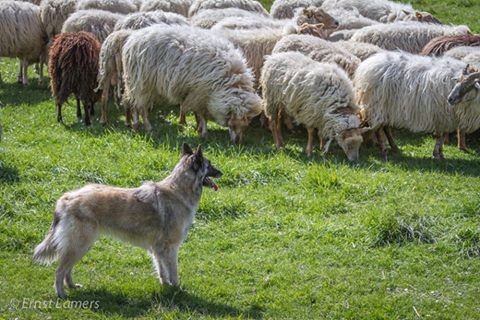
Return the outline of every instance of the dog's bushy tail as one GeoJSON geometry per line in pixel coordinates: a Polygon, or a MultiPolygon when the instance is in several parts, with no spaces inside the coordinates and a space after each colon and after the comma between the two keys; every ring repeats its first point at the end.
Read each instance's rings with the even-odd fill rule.
{"type": "Polygon", "coordinates": [[[59,216],[57,212],[55,212],[53,222],[48,233],[42,242],[35,248],[33,256],[33,261],[40,264],[50,264],[57,259],[57,247],[54,241],[54,237],[59,220],[59,216]]]}

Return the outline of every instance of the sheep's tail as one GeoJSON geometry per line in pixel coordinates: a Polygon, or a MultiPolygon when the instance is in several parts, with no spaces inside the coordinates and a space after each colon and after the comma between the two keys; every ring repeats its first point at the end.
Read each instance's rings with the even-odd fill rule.
{"type": "Polygon", "coordinates": [[[49,264],[56,260],[57,256],[57,246],[55,243],[54,238],[60,218],[59,214],[55,211],[53,222],[48,233],[42,242],[35,248],[33,256],[33,262],[41,264],[49,264]]]}

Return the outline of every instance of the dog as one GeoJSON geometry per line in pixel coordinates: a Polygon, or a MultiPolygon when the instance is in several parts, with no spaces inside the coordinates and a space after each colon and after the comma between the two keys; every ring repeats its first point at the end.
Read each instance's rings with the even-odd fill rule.
{"type": "Polygon", "coordinates": [[[73,266],[86,254],[100,233],[108,233],[147,250],[151,255],[161,283],[177,287],[179,286],[178,268],[178,251],[196,214],[204,185],[217,190],[217,186],[212,179],[222,177],[222,172],[213,166],[203,155],[200,146],[194,153],[188,144],[183,144],[181,158],[170,175],[159,183],[148,182],[137,188],[126,189],[103,185],[92,184],[71,192],[65,193],[57,202],[51,227],[45,238],[35,249],[33,258],[35,262],[48,264],[55,260],[59,261],[55,279],[56,294],[65,299],[64,283],[70,288],[81,287],[73,282],[72,275],[73,266]]]}

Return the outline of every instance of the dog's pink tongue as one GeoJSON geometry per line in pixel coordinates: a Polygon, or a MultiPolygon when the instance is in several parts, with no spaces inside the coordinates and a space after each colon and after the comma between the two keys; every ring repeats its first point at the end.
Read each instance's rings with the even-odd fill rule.
{"type": "Polygon", "coordinates": [[[212,180],[212,188],[215,190],[213,191],[218,191],[219,188],[217,184],[212,180]]]}

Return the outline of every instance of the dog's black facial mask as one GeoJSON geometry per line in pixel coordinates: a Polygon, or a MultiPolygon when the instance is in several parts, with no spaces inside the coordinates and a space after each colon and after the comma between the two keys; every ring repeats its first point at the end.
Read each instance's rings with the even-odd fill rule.
{"type": "Polygon", "coordinates": [[[184,143],[182,149],[182,156],[188,155],[187,156],[191,157],[191,169],[197,174],[200,170],[203,177],[202,184],[209,187],[213,188],[215,191],[218,190],[218,187],[213,180],[213,178],[220,178],[223,174],[222,172],[213,166],[211,164],[209,160],[203,157],[203,153],[200,146],[198,148],[194,153],[188,144],[184,143]]]}

